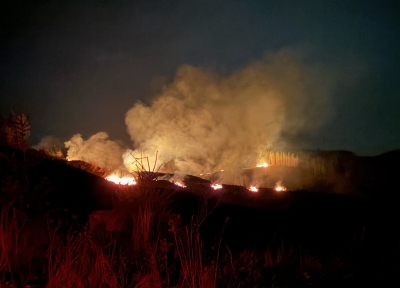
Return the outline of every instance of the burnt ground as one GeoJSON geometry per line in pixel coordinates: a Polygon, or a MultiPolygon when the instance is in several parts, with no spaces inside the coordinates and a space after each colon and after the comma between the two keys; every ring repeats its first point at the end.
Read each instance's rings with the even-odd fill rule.
{"type": "MultiPolygon", "coordinates": [[[[399,156],[398,151],[375,157],[349,160],[338,177],[344,176],[357,193],[326,193],[326,191],[292,190],[279,193],[270,188],[261,188],[258,193],[250,193],[245,187],[225,184],[221,190],[215,191],[210,188],[209,181],[193,176],[185,177],[186,188],[180,188],[167,181],[157,181],[150,186],[157,193],[175,192],[168,204],[168,209],[182,216],[183,225],[189,225],[204,200],[209,208],[204,221],[201,225],[202,239],[207,251],[228,249],[232,255],[237,255],[244,251],[255,251],[265,255],[267,249],[274,259],[280,254],[283,258],[299,259],[304,262],[295,265],[279,266],[277,260],[270,260],[275,268],[297,271],[286,277],[298,277],[285,287],[308,285],[323,287],[338,287],[371,284],[380,286],[389,281],[399,282],[400,240],[399,210],[396,200],[398,190],[394,182],[395,171],[389,168],[399,156]],[[364,187],[366,191],[364,195],[358,191],[364,187]],[[299,267],[306,271],[299,276],[299,267]],[[360,169],[359,175],[354,169],[360,169]],[[299,277],[306,282],[299,282],[299,277]]],[[[11,203],[31,217],[50,214],[57,218],[69,219],[66,223],[78,229],[84,225],[93,211],[112,209],[119,187],[97,176],[72,166],[62,160],[49,158],[31,149],[25,153],[2,146],[0,157],[1,200],[0,205],[11,203]]]]}

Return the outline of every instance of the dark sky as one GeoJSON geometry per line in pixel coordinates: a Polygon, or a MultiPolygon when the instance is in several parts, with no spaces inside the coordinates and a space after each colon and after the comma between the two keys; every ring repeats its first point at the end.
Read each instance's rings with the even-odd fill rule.
{"type": "Polygon", "coordinates": [[[303,0],[293,1],[85,1],[34,1],[2,0],[0,5],[0,110],[4,114],[11,110],[27,112],[31,117],[32,143],[37,143],[45,135],[53,135],[65,141],[77,132],[86,137],[100,131],[108,132],[111,138],[129,142],[124,122],[125,113],[138,100],[147,101],[166,83],[172,79],[178,67],[184,64],[207,67],[223,73],[228,73],[262,57],[268,51],[291,47],[306,47],[310,52],[310,60],[321,63],[345,75],[346,80],[335,91],[331,106],[333,116],[320,130],[299,140],[314,149],[343,149],[370,155],[400,148],[400,26],[400,5],[398,1],[341,1],[303,0]]]}

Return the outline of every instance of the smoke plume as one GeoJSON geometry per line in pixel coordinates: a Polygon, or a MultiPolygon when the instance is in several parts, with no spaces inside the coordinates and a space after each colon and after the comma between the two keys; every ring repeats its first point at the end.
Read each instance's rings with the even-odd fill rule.
{"type": "Polygon", "coordinates": [[[119,144],[113,141],[108,139],[108,134],[104,132],[100,132],[85,140],[82,138],[81,134],[77,134],[72,137],[69,141],[65,142],[65,147],[68,148],[67,157],[68,160],[82,160],[89,163],[105,168],[112,170],[126,170],[123,164],[121,155],[123,154],[124,150],[119,144]]]}
{"type": "Polygon", "coordinates": [[[85,141],[79,133],[64,145],[69,149],[67,154],[68,160],[83,160],[111,170],[135,170],[137,162],[135,158],[148,157],[144,162],[144,167],[158,168],[162,163],[161,171],[185,174],[195,174],[223,170],[231,170],[255,165],[257,161],[265,161],[266,152],[270,149],[287,149],[300,148],[293,145],[299,137],[315,130],[330,116],[330,96],[336,77],[322,66],[306,63],[291,50],[284,50],[276,53],[269,53],[262,59],[229,75],[219,75],[207,69],[185,65],[179,68],[172,83],[164,87],[162,92],[149,104],[138,102],[128,110],[125,120],[128,132],[134,145],[134,149],[125,150],[117,143],[108,139],[107,133],[103,132],[97,133],[85,141]]]}
{"type": "Polygon", "coordinates": [[[197,173],[227,169],[234,169],[256,164],[257,158],[262,158],[263,151],[270,149],[284,148],[285,137],[292,139],[297,135],[307,133],[319,127],[327,117],[332,81],[322,67],[310,64],[306,65],[290,51],[283,51],[276,53],[269,53],[265,58],[229,75],[221,76],[202,68],[183,66],[178,69],[174,81],[157,96],[151,104],[137,103],[126,113],[127,130],[134,144],[134,150],[128,150],[124,155],[125,164],[133,163],[132,156],[146,155],[153,161],[158,150],[158,163],[165,163],[164,169],[178,171],[182,173],[197,173]]]}
{"type": "Polygon", "coordinates": [[[41,149],[51,149],[57,147],[57,148],[62,147],[62,141],[57,138],[53,136],[49,135],[42,138],[39,143],[31,147],[38,150],[41,149]]]}

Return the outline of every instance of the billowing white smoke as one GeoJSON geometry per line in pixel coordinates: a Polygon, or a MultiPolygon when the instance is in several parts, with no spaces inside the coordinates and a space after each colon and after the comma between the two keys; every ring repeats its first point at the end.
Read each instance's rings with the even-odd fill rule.
{"type": "Polygon", "coordinates": [[[178,171],[182,173],[196,173],[245,167],[254,164],[261,151],[276,147],[278,141],[282,145],[282,133],[287,137],[294,137],[300,133],[306,133],[318,127],[326,117],[331,82],[325,71],[317,66],[303,65],[291,52],[286,51],[267,55],[263,60],[259,61],[232,74],[224,77],[216,75],[207,70],[190,66],[183,66],[178,70],[174,81],[149,105],[137,103],[126,113],[127,130],[135,146],[135,150],[128,150],[124,155],[124,162],[128,165],[134,162],[131,156],[147,155],[152,166],[158,150],[158,163],[167,164],[164,169],[178,171]]]}
{"type": "Polygon", "coordinates": [[[271,53],[264,58],[230,75],[220,76],[205,69],[188,66],[183,66],[177,70],[175,80],[158,95],[150,105],[138,102],[126,114],[127,130],[134,144],[134,150],[123,150],[119,144],[108,139],[107,133],[101,131],[85,141],[79,133],[64,145],[69,149],[67,154],[68,160],[83,160],[111,170],[135,170],[137,163],[133,157],[149,157],[143,163],[146,169],[148,164],[152,168],[163,164],[162,171],[192,174],[254,166],[258,158],[262,158],[262,153],[270,149],[294,148],[286,141],[302,134],[306,134],[319,126],[328,118],[331,111],[328,107],[334,76],[318,65],[305,64],[289,50],[271,53]],[[155,164],[155,157],[158,150],[158,160],[155,164]]]}
{"type": "Polygon", "coordinates": [[[82,160],[89,163],[96,165],[100,167],[107,168],[111,170],[126,170],[122,162],[122,155],[124,151],[117,143],[108,139],[108,134],[104,132],[99,132],[88,139],[84,140],[80,134],[74,135],[69,141],[65,142],[65,147],[68,148],[67,157],[68,160],[82,160]]]}

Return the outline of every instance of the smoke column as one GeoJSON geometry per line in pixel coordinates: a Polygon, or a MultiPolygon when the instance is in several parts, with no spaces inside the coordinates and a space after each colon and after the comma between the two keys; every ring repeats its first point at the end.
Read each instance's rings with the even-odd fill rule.
{"type": "Polygon", "coordinates": [[[104,132],[99,132],[88,139],[84,140],[80,134],[76,134],[68,141],[64,143],[66,148],[68,148],[67,157],[68,160],[80,160],[105,168],[112,170],[126,170],[123,164],[121,155],[123,154],[124,150],[120,145],[113,141],[108,139],[108,134],[104,132]]]}
{"type": "Polygon", "coordinates": [[[285,142],[283,136],[293,138],[300,134],[308,133],[319,127],[329,116],[329,102],[333,81],[328,72],[318,65],[304,64],[295,54],[288,50],[275,53],[269,53],[262,59],[229,75],[220,76],[206,69],[189,66],[183,66],[178,69],[174,81],[161,92],[150,104],[137,103],[126,113],[127,130],[134,144],[134,150],[127,150],[123,156],[125,165],[128,167],[134,162],[132,156],[149,156],[151,165],[158,150],[158,163],[165,163],[164,169],[172,172],[195,173],[240,168],[255,164],[258,158],[262,157],[262,150],[282,148],[285,142]]]}

